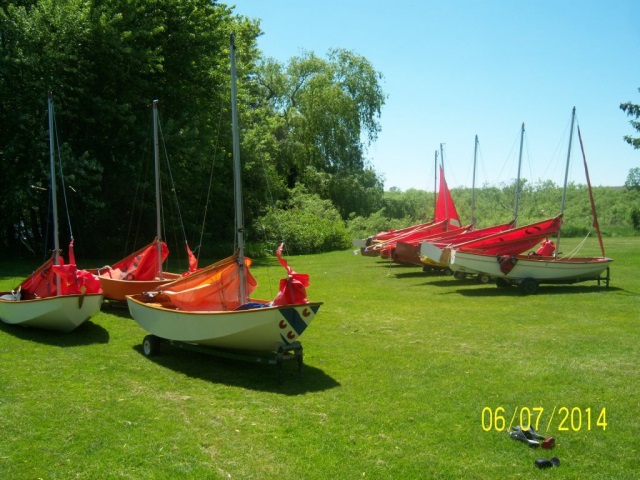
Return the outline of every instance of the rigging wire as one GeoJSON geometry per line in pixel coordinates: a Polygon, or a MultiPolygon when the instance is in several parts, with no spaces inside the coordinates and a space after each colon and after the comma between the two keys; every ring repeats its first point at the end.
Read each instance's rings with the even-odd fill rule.
{"type": "Polygon", "coordinates": [[[204,209],[199,242],[195,249],[198,249],[197,258],[199,261],[201,250],[201,246],[203,242],[204,232],[209,203],[211,195],[211,189],[213,181],[213,175],[218,154],[219,140],[221,135],[222,115],[223,117],[222,100],[226,94],[226,86],[222,87],[223,93],[220,97],[220,101],[217,133],[216,138],[210,172],[209,182],[204,209]]]}
{"type": "MultiPolygon", "coordinates": [[[[61,151],[59,143],[59,137],[58,135],[56,118],[54,112],[53,116],[54,132],[54,136],[56,147],[59,166],[59,169],[62,187],[63,197],[65,206],[65,210],[71,241],[73,241],[73,234],[70,219],[69,209],[64,178],[64,176],[62,164],[61,151]]],[[[52,178],[52,188],[56,188],[56,180],[52,178]]]]}

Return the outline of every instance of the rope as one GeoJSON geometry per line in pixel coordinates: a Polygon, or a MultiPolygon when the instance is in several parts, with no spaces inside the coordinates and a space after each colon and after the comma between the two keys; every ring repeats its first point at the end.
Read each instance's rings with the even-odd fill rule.
{"type": "MultiPolygon", "coordinates": [[[[220,98],[220,103],[217,134],[216,137],[217,141],[214,147],[213,158],[210,171],[210,177],[209,184],[206,197],[205,206],[203,216],[199,242],[196,248],[198,251],[197,255],[197,259],[199,260],[200,252],[200,246],[202,245],[206,220],[211,193],[211,188],[213,180],[213,174],[216,161],[218,153],[219,141],[221,129],[222,119],[222,99],[224,96],[223,94],[220,98]]],[[[226,93],[226,87],[224,90],[226,93]]]]}
{"type": "Polygon", "coordinates": [[[571,251],[566,255],[561,256],[560,258],[565,259],[570,259],[574,257],[582,248],[590,235],[591,232],[588,232],[584,239],[571,251]]]}

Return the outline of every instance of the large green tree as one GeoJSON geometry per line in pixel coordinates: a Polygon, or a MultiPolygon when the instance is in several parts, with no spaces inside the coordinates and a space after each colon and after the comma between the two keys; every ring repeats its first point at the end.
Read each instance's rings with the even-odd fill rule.
{"type": "MultiPolygon", "coordinates": [[[[229,211],[214,202],[229,203],[228,174],[229,129],[228,72],[229,33],[236,31],[241,42],[240,65],[255,65],[258,29],[255,22],[233,16],[229,7],[206,0],[173,0],[90,2],[79,0],[40,0],[29,2],[10,2],[0,8],[0,159],[3,166],[0,207],[5,214],[0,222],[0,241],[5,246],[16,246],[20,231],[41,237],[48,210],[41,191],[30,186],[47,186],[47,149],[46,93],[52,91],[56,100],[58,135],[63,144],[65,171],[76,193],[70,200],[71,216],[82,235],[76,236],[110,254],[114,249],[123,254],[124,240],[131,227],[134,192],[151,179],[141,179],[142,161],[151,151],[150,100],[160,99],[163,139],[172,160],[176,193],[190,206],[183,210],[186,225],[200,230],[210,178],[214,193],[206,230],[231,231],[229,211]]],[[[145,213],[135,217],[135,227],[144,232],[142,242],[149,241],[155,230],[153,208],[144,208],[145,213]]]]}
{"type": "Polygon", "coordinates": [[[345,219],[350,213],[369,214],[379,208],[384,184],[366,160],[366,148],[376,139],[380,129],[379,117],[386,98],[380,84],[382,77],[365,58],[346,49],[330,50],[326,59],[307,53],[294,57],[285,65],[271,58],[264,60],[259,67],[256,80],[264,106],[272,112],[272,142],[268,152],[275,162],[275,167],[290,189],[300,183],[305,185],[308,191],[331,200],[345,219]]]}

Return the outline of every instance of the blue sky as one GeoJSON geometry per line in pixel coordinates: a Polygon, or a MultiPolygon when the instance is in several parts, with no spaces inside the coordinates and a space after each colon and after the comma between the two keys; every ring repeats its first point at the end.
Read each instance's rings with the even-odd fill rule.
{"type": "MultiPolygon", "coordinates": [[[[308,51],[325,58],[330,48],[344,48],[366,57],[383,76],[382,87],[388,97],[381,116],[381,134],[366,154],[370,162],[385,179],[385,187],[432,189],[434,184],[434,153],[444,143],[445,176],[450,187],[471,186],[475,135],[479,136],[479,144],[476,186],[508,184],[516,178],[521,124],[526,124],[522,176],[532,182],[551,180],[559,185],[563,183],[571,110],[575,105],[593,185],[622,186],[631,168],[640,167],[640,152],[623,141],[623,135],[638,135],[619,105],[627,100],[640,105],[640,0],[467,1],[417,0],[398,2],[375,0],[238,0],[234,12],[259,20],[264,33],[257,42],[264,55],[286,63],[292,57],[308,51]]],[[[569,181],[585,184],[578,142],[574,140],[569,181]]]]}

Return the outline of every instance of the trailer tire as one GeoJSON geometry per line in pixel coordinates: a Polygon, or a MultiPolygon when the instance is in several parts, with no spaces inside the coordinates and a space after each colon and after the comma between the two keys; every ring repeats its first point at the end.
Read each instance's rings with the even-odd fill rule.
{"type": "Polygon", "coordinates": [[[153,335],[148,335],[143,338],[142,346],[143,354],[148,357],[157,355],[160,351],[160,345],[161,343],[159,338],[153,335]]]}
{"type": "Polygon", "coordinates": [[[519,287],[521,291],[521,292],[527,295],[534,294],[537,292],[538,288],[538,283],[532,278],[525,278],[520,282],[519,287]]]}

